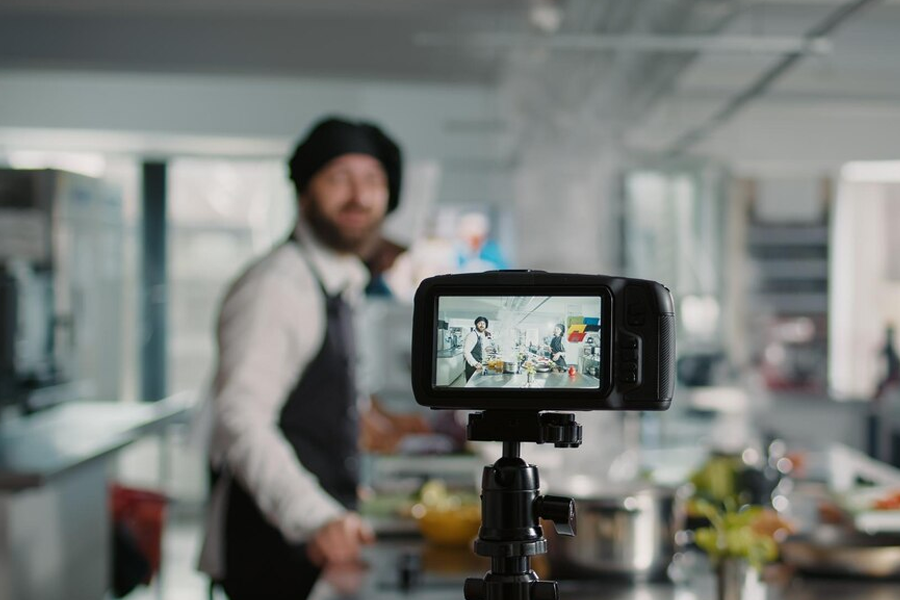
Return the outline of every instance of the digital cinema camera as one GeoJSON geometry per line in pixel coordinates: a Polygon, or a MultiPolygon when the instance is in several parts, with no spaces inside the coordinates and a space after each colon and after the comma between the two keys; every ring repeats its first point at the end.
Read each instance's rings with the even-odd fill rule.
{"type": "Polygon", "coordinates": [[[667,410],[673,398],[675,381],[675,314],[669,290],[655,281],[595,275],[560,274],[537,271],[495,271],[486,273],[438,276],[423,281],[415,296],[412,349],[412,386],[418,404],[432,408],[477,411],[469,415],[467,434],[470,441],[503,441],[503,457],[482,472],[482,523],[474,549],[477,554],[491,558],[491,570],[481,579],[468,579],[463,587],[466,600],[558,600],[557,582],[539,580],[531,568],[531,557],[548,551],[539,519],[551,520],[559,534],[575,535],[575,508],[573,499],[539,494],[538,468],[520,459],[521,442],[552,443],[558,447],[579,447],[582,431],[573,414],[559,411],[594,410],[667,410]],[[477,367],[459,371],[458,346],[447,350],[441,338],[449,328],[466,332],[462,350],[466,361],[476,361],[477,367]]]}

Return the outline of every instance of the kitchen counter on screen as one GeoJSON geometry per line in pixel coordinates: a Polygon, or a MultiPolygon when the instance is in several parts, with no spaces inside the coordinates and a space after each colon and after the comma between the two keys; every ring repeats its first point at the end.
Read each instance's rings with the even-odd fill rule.
{"type": "Polygon", "coordinates": [[[523,388],[527,387],[536,388],[572,388],[599,389],[599,379],[576,372],[573,377],[566,373],[536,373],[534,381],[529,387],[527,383],[527,377],[526,373],[511,374],[505,373],[503,374],[481,374],[473,376],[467,383],[465,387],[498,388],[523,388]]]}
{"type": "Polygon", "coordinates": [[[106,456],[122,448],[142,436],[160,429],[185,417],[190,407],[190,395],[178,395],[154,403],[71,402],[28,416],[0,422],[0,492],[16,491],[43,485],[55,477],[83,464],[106,456]]]}

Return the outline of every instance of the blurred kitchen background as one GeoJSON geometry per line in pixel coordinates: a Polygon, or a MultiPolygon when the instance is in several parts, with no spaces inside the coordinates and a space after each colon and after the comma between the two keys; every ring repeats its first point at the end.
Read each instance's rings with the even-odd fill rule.
{"type": "MultiPolygon", "coordinates": [[[[411,298],[425,275],[508,267],[613,274],[660,280],[673,290],[678,318],[678,391],[668,414],[581,414],[586,441],[579,451],[525,448],[552,485],[562,472],[600,482],[647,480],[672,487],[688,480],[712,453],[772,452],[795,453],[812,481],[833,476],[819,459],[836,448],[884,474],[878,484],[900,484],[900,399],[897,355],[900,295],[900,3],[895,0],[192,0],[176,3],[141,0],[1,0],[0,16],[0,599],[101,598],[110,591],[111,510],[132,500],[155,509],[161,531],[161,574],[129,598],[204,599],[207,584],[194,570],[207,486],[205,461],[191,418],[214,368],[213,328],[219,300],[240,268],[287,236],[296,212],[284,161],[300,134],[321,115],[335,113],[377,121],[401,141],[406,171],[400,210],[388,221],[384,236],[404,250],[384,278],[388,294],[370,298],[360,321],[366,384],[392,410],[417,411],[408,381],[411,298]]],[[[365,473],[371,493],[402,490],[432,478],[472,486],[491,452],[429,439],[410,440],[394,454],[367,456],[365,473]]],[[[455,357],[466,332],[447,329],[442,350],[455,357]]]]}

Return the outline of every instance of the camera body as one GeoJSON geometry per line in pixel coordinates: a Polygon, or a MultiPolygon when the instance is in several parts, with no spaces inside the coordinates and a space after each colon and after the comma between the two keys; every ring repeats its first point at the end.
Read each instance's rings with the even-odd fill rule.
{"type": "Polygon", "coordinates": [[[436,409],[562,411],[587,410],[667,410],[673,398],[675,381],[675,318],[673,301],[669,290],[655,281],[611,276],[551,273],[540,271],[493,271],[484,273],[436,276],[421,282],[415,297],[411,365],[413,390],[418,404],[436,409]],[[455,360],[462,354],[465,372],[446,377],[438,361],[455,360]],[[446,348],[446,330],[459,331],[462,345],[446,348]]]}

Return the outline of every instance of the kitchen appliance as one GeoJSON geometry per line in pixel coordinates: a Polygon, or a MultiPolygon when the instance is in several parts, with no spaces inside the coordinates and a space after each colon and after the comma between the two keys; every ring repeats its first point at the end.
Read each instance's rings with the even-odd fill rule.
{"type": "Polygon", "coordinates": [[[448,330],[448,323],[443,320],[438,320],[436,340],[438,345],[437,351],[445,351],[450,345],[450,338],[448,330]]]}
{"type": "Polygon", "coordinates": [[[644,581],[663,580],[674,553],[674,539],[677,526],[674,489],[646,484],[599,484],[580,475],[562,486],[562,492],[575,498],[578,509],[578,536],[571,538],[559,538],[550,545],[550,558],[554,576],[573,579],[605,577],[644,581]]]}
{"type": "Polygon", "coordinates": [[[518,371],[518,363],[515,361],[504,361],[503,366],[503,372],[507,374],[516,374],[518,371]]]}
{"type": "Polygon", "coordinates": [[[462,329],[457,327],[453,328],[452,326],[449,330],[451,338],[451,348],[461,348],[463,341],[463,336],[462,329]]]}
{"type": "Polygon", "coordinates": [[[119,397],[122,368],[121,334],[123,261],[122,256],[122,207],[120,195],[98,179],[61,171],[0,169],[0,404],[16,404],[27,412],[83,396],[114,398],[119,397]]]}

